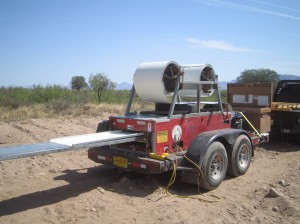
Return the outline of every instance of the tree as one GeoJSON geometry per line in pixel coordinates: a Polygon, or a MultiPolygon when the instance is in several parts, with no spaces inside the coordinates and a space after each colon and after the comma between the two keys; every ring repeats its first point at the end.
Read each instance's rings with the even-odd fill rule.
{"type": "Polygon", "coordinates": [[[275,87],[279,81],[279,75],[275,71],[268,69],[245,69],[237,79],[237,83],[273,83],[274,88],[275,87]]]}
{"type": "Polygon", "coordinates": [[[94,75],[91,74],[89,80],[90,87],[95,91],[96,91],[98,98],[99,103],[101,103],[103,93],[108,90],[114,90],[116,85],[116,84],[109,79],[107,77],[105,73],[98,73],[94,75]]]}
{"type": "Polygon", "coordinates": [[[87,84],[85,80],[85,77],[81,76],[73,76],[70,85],[71,83],[71,88],[79,91],[85,87],[87,87],[87,84]]]}

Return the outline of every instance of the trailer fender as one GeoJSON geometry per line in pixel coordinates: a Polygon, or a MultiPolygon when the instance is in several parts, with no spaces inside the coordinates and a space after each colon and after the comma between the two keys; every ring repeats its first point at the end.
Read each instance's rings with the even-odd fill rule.
{"type": "Polygon", "coordinates": [[[96,131],[96,133],[101,132],[109,131],[110,127],[109,129],[109,120],[104,120],[100,122],[99,121],[96,131]]]}
{"type": "MultiPolygon", "coordinates": [[[[218,141],[225,145],[226,150],[231,150],[236,138],[240,135],[243,134],[247,136],[251,143],[251,140],[247,132],[241,129],[233,129],[227,128],[229,129],[216,130],[204,132],[200,134],[195,137],[187,151],[186,156],[201,167],[204,159],[204,157],[210,144],[211,144],[216,141],[218,141]]],[[[253,144],[252,146],[252,155],[253,153],[253,144]]]]}

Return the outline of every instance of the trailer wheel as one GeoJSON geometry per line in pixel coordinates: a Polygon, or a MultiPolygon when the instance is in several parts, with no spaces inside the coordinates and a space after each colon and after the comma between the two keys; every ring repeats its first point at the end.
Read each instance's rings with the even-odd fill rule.
{"type": "Polygon", "coordinates": [[[212,190],[217,188],[221,183],[225,177],[228,164],[228,160],[227,155],[225,148],[223,144],[219,142],[213,142],[208,148],[208,149],[205,155],[203,163],[201,169],[202,167],[203,176],[200,185],[201,188],[205,190],[212,190]]]}
{"type": "Polygon", "coordinates": [[[236,138],[235,143],[234,141],[233,149],[228,151],[228,168],[227,173],[232,176],[235,177],[242,175],[246,173],[250,165],[251,160],[252,148],[250,141],[248,137],[244,135],[240,135],[240,136],[236,138]]]}

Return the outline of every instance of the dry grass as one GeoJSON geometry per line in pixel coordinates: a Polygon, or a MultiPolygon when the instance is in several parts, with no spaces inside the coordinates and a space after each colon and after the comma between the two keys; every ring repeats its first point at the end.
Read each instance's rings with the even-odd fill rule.
{"type": "MultiPolygon", "coordinates": [[[[128,104],[92,104],[76,105],[54,104],[37,104],[29,106],[22,106],[14,109],[7,107],[0,107],[0,121],[23,120],[33,118],[44,118],[65,117],[74,117],[84,115],[95,117],[100,116],[108,117],[110,115],[124,115],[127,105],[128,104]]],[[[149,110],[153,109],[153,105],[145,103],[141,103],[132,105],[132,111],[149,110]]]]}
{"type": "Polygon", "coordinates": [[[45,107],[44,105],[34,105],[32,106],[22,106],[15,109],[14,109],[7,107],[0,107],[0,119],[1,121],[18,120],[23,120],[29,118],[40,118],[49,117],[49,113],[46,112],[45,107]]]}

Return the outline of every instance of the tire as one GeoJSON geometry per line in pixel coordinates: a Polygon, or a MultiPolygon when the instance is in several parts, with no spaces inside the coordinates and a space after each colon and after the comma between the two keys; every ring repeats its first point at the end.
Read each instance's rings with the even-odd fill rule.
{"type": "Polygon", "coordinates": [[[203,176],[200,185],[201,188],[205,190],[212,190],[217,188],[221,183],[225,177],[228,164],[228,160],[227,155],[225,148],[223,144],[219,142],[213,142],[208,148],[208,149],[205,155],[203,163],[201,167],[202,168],[203,176]]]}
{"type": "Polygon", "coordinates": [[[248,137],[244,135],[241,135],[236,138],[232,150],[228,150],[228,168],[227,173],[233,177],[237,177],[246,173],[250,165],[252,154],[252,146],[248,137]]]}

